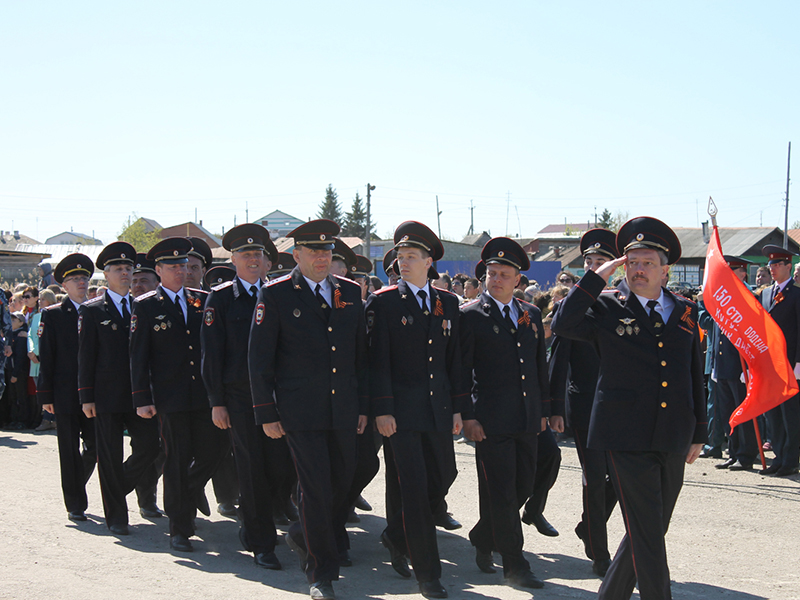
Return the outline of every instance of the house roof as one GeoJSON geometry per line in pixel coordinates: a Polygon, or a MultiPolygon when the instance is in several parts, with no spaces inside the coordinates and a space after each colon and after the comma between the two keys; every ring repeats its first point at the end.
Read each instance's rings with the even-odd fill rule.
{"type": "Polygon", "coordinates": [[[5,249],[9,248],[13,250],[19,244],[39,244],[38,241],[17,231],[4,231],[0,230],[0,248],[5,249]]]}
{"type": "Polygon", "coordinates": [[[148,233],[158,229],[159,230],[163,228],[158,222],[152,219],[141,217],[138,220],[143,222],[145,226],[145,231],[148,233]]]}
{"type": "Polygon", "coordinates": [[[461,241],[461,243],[476,246],[484,246],[486,242],[490,240],[491,236],[485,231],[478,234],[474,234],[465,236],[461,241]]]}
{"type": "Polygon", "coordinates": [[[19,244],[13,249],[17,252],[22,252],[34,254],[51,255],[47,262],[55,265],[68,255],[74,253],[81,253],[91,258],[96,263],[97,258],[104,247],[103,245],[83,244],[19,244]]]}
{"type": "Polygon", "coordinates": [[[75,239],[77,243],[84,245],[103,245],[103,241],[87,234],[76,232],[66,232],[66,231],[46,239],[44,244],[52,244],[51,240],[65,236],[69,238],[75,239]]]}
{"type": "Polygon", "coordinates": [[[268,221],[267,227],[277,228],[282,224],[287,222],[294,223],[303,223],[306,222],[279,210],[274,210],[274,211],[252,222],[260,224],[265,220],[268,221]]]}
{"type": "Polygon", "coordinates": [[[556,257],[554,249],[549,249],[547,252],[536,255],[535,261],[560,261],[562,269],[566,268],[569,264],[573,262],[581,256],[580,246],[573,246],[571,247],[562,249],[559,256],[556,257]]]}
{"type": "MultiPolygon", "coordinates": [[[[761,256],[761,246],[769,243],[773,243],[784,236],[782,230],[776,227],[752,227],[730,228],[726,227],[718,229],[723,252],[728,255],[741,256],[761,256]]],[[[680,240],[682,251],[682,258],[705,258],[708,246],[703,237],[702,228],[672,228],[680,240]]],[[[789,247],[796,252],[800,249],[800,244],[789,236],[789,247]]]]}
{"type": "Polygon", "coordinates": [[[588,222],[557,224],[550,224],[546,226],[537,233],[542,234],[559,234],[564,235],[568,227],[573,233],[582,233],[588,230],[596,227],[596,225],[587,221],[588,222]]]}

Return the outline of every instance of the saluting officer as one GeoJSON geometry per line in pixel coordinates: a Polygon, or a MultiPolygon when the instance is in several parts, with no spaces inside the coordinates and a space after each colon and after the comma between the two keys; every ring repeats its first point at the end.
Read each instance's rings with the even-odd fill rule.
{"type": "Polygon", "coordinates": [[[185,238],[174,237],[162,240],[149,251],[148,258],[156,262],[156,271],[161,281],[157,289],[136,299],[131,318],[130,358],[133,396],[138,415],[147,418],[158,417],[166,458],[164,469],[164,508],[170,520],[171,549],[188,552],[194,549],[189,539],[194,533],[193,521],[198,498],[221,458],[221,452],[229,445],[225,434],[213,425],[207,393],[202,382],[200,332],[203,320],[203,305],[206,295],[204,291],[185,289],[187,256],[192,244],[185,238]]]}
{"type": "Polygon", "coordinates": [[[554,334],[594,343],[600,354],[600,367],[588,435],[588,447],[606,451],[613,482],[625,519],[626,533],[601,586],[598,598],[617,600],[630,597],[637,582],[642,599],[671,598],[670,581],[664,538],[683,482],[684,464],[695,462],[707,438],[702,360],[695,304],[660,287],[671,265],[680,258],[681,250],[676,234],[665,224],[651,217],[637,217],[627,222],[617,234],[617,249],[623,257],[605,263],[596,272],[589,270],[571,290],[555,314],[552,325],[554,334]],[[616,290],[601,293],[615,270],[624,264],[625,277],[616,290]]]}
{"type": "MultiPolygon", "coordinates": [[[[792,260],[796,253],[775,245],[767,245],[762,248],[762,253],[769,258],[768,267],[775,283],[761,292],[762,305],[768,311],[780,328],[784,335],[789,363],[793,365],[795,377],[800,379],[800,289],[792,278],[792,260]]],[[[771,426],[772,442],[775,458],[769,467],[760,472],[781,477],[797,474],[800,461],[800,393],[767,412],[767,419],[771,426]]]]}
{"type": "Polygon", "coordinates": [[[458,330],[458,300],[455,295],[429,285],[428,273],[433,261],[442,258],[444,250],[439,239],[429,228],[419,222],[407,221],[395,229],[394,240],[401,279],[396,286],[383,288],[369,297],[366,307],[370,342],[370,398],[378,429],[391,447],[399,481],[402,507],[397,513],[387,515],[387,527],[380,538],[391,554],[392,565],[401,575],[410,576],[404,556],[409,556],[422,594],[429,598],[447,598],[447,590],[440,584],[441,571],[434,516],[456,474],[452,434],[461,431],[460,356],[458,330]]]}
{"type": "Polygon", "coordinates": [[[222,430],[231,430],[239,482],[243,543],[253,552],[255,563],[260,567],[277,570],[282,568],[275,554],[276,532],[273,520],[273,496],[291,468],[289,450],[284,440],[271,440],[254,421],[247,357],[249,332],[258,292],[263,284],[260,278],[266,263],[270,265],[277,257],[277,251],[265,228],[256,224],[242,224],[228,231],[222,241],[223,247],[231,252],[231,259],[235,268],[234,279],[213,288],[206,301],[201,339],[202,343],[202,373],[211,404],[214,424],[222,430]]]}
{"type": "Polygon", "coordinates": [[[539,433],[546,424],[542,403],[550,398],[545,340],[540,311],[537,307],[514,298],[512,293],[520,281],[520,272],[530,268],[530,262],[523,248],[509,238],[494,238],[486,243],[480,257],[487,268],[486,290],[478,298],[461,306],[462,387],[472,391],[473,402],[464,402],[462,415],[465,436],[476,443],[476,459],[479,482],[480,519],[468,536],[476,549],[476,561],[481,571],[493,573],[491,550],[497,550],[502,556],[505,579],[508,584],[528,588],[541,588],[545,584],[532,573],[528,562],[523,555],[523,537],[519,510],[533,491],[539,433]]]}
{"type": "MultiPolygon", "coordinates": [[[[575,529],[576,534],[583,542],[586,556],[592,560],[592,570],[602,578],[611,564],[606,523],[616,503],[616,495],[608,473],[605,451],[587,447],[588,430],[600,365],[600,358],[592,344],[557,335],[553,338],[549,366],[552,404],[566,403],[567,424],[572,430],[579,459],[583,473],[582,482],[582,494],[583,512],[581,520],[575,529]]],[[[581,238],[580,249],[583,255],[585,271],[596,271],[606,262],[620,258],[616,246],[616,233],[598,228],[587,231],[581,238]]]]}
{"type": "Polygon", "coordinates": [[[311,598],[335,598],[331,581],[338,579],[341,553],[347,550],[346,520],[349,510],[347,498],[356,462],[356,434],[364,432],[368,405],[366,328],[359,287],[351,281],[329,274],[335,235],[340,232],[337,223],[322,219],[303,224],[288,235],[296,240],[293,255],[298,265],[289,275],[270,282],[260,290],[251,328],[248,359],[256,422],[270,438],[278,439],[286,435],[298,476],[300,522],[292,525],[286,537],[288,543],[299,555],[309,583],[311,598]]]}
{"type": "Polygon", "coordinates": [[[78,357],[79,347],[78,326],[79,308],[87,299],[88,281],[94,270],[93,262],[85,254],[73,253],[61,260],[56,267],[54,274],[55,280],[67,291],[67,297],[60,303],[43,310],[38,332],[40,369],[37,384],[37,395],[45,410],[55,414],[56,418],[62,489],[69,519],[73,521],[86,521],[85,511],[88,505],[85,485],[93,472],[97,457],[95,429],[94,424],[81,410],[78,390],[78,357]]]}
{"type": "MultiPolygon", "coordinates": [[[[80,307],[78,372],[79,394],[84,414],[90,418],[94,418],[97,441],[98,469],[106,523],[111,532],[118,535],[128,535],[128,510],[125,498],[151,469],[160,449],[157,422],[138,417],[133,405],[130,374],[129,335],[131,312],[131,296],[129,292],[136,251],[129,243],[119,241],[106,246],[98,256],[96,267],[103,270],[108,285],[104,294],[88,301],[80,307]],[[124,462],[123,433],[126,428],[129,434],[132,453],[124,462]]],[[[139,503],[149,508],[152,498],[146,493],[139,503]]]]}

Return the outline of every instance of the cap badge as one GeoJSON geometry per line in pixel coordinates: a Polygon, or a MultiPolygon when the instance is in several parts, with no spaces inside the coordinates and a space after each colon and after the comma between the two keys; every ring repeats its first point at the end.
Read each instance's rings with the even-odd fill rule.
{"type": "Polygon", "coordinates": [[[351,271],[355,272],[357,270],[357,266],[353,265],[355,266],[351,266],[351,271]]]}
{"type": "Polygon", "coordinates": [[[498,257],[502,258],[504,255],[504,251],[499,251],[498,253],[498,257]]]}
{"type": "Polygon", "coordinates": [[[326,239],[326,235],[324,234],[320,234],[320,240],[324,240],[323,241],[326,239]]]}
{"type": "Polygon", "coordinates": [[[178,256],[179,253],[178,250],[174,250],[173,252],[174,256],[178,256]]]}
{"type": "Polygon", "coordinates": [[[637,233],[636,240],[639,241],[640,241],[644,239],[644,235],[643,233],[639,233],[638,235],[637,233]]]}
{"type": "Polygon", "coordinates": [[[126,258],[126,257],[125,253],[121,253],[121,258],[124,258],[122,259],[126,258]]]}
{"type": "Polygon", "coordinates": [[[409,237],[410,236],[406,235],[402,237],[400,241],[403,242],[408,241],[409,237]]]}
{"type": "Polygon", "coordinates": [[[253,243],[253,238],[248,238],[247,241],[247,243],[253,243]]]}
{"type": "Polygon", "coordinates": [[[593,245],[594,248],[598,248],[602,245],[598,242],[597,242],[593,245]]]}
{"type": "Polygon", "coordinates": [[[81,264],[77,264],[76,267],[76,268],[80,269],[81,268],[81,264]]]}

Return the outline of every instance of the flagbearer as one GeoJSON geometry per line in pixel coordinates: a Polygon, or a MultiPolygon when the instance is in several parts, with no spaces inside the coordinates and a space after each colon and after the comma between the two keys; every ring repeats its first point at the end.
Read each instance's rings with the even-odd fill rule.
{"type": "MultiPolygon", "coordinates": [[[[704,307],[701,294],[698,299],[699,313],[699,325],[709,333],[707,351],[710,356],[711,366],[711,376],[716,382],[716,415],[727,433],[729,429],[728,423],[733,412],[745,398],[747,390],[742,380],[741,358],[739,352],[727,336],[723,334],[711,315],[704,307]]],[[[718,469],[728,469],[732,471],[751,470],[758,453],[755,431],[753,421],[748,421],[737,426],[728,437],[728,459],[714,466],[718,469]]],[[[724,259],[737,277],[746,285],[747,269],[752,262],[740,257],[725,255],[724,259]]]]}
{"type": "Polygon", "coordinates": [[[600,368],[588,433],[588,447],[606,451],[614,485],[625,518],[626,532],[598,593],[601,600],[629,599],[636,584],[643,599],[671,599],[670,579],[664,538],[683,482],[684,464],[695,462],[707,437],[702,362],[695,304],[660,287],[671,265],[680,258],[681,250],[676,234],[665,224],[651,217],[637,217],[627,222],[617,234],[616,245],[622,257],[605,263],[595,272],[589,270],[564,299],[552,322],[554,334],[594,343],[600,352],[600,368]],[[625,277],[616,290],[601,293],[618,266],[625,266],[625,277]]]}
{"type": "MultiPolygon", "coordinates": [[[[794,283],[792,276],[792,257],[797,255],[793,252],[774,245],[767,245],[762,248],[762,253],[769,258],[768,266],[774,281],[773,285],[763,290],[761,296],[762,305],[769,312],[784,334],[789,362],[793,365],[795,378],[800,379],[800,289],[794,283]]],[[[775,459],[762,473],[781,477],[797,474],[800,460],[800,394],[787,400],[767,413],[767,419],[771,425],[772,443],[775,459]]]]}

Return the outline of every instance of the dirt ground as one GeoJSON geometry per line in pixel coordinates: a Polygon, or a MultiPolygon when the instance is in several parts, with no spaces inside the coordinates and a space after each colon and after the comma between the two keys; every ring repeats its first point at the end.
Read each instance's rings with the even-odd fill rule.
{"type": "MultiPolygon", "coordinates": [[[[193,554],[172,554],[169,549],[167,518],[148,520],[139,517],[134,496],[129,496],[131,535],[119,538],[109,533],[104,523],[96,471],[89,483],[89,522],[76,524],[67,520],[59,484],[56,438],[53,431],[42,434],[0,432],[0,554],[3,566],[0,578],[0,598],[92,600],[159,598],[308,598],[308,588],[297,559],[283,541],[275,550],[285,569],[279,572],[260,570],[238,544],[236,521],[214,514],[209,518],[199,517],[193,554]]],[[[713,469],[714,459],[701,459],[687,468],[684,486],[667,538],[674,598],[743,600],[800,598],[800,478],[776,479],[749,472],[734,473],[713,469]]],[[[594,599],[599,584],[573,530],[580,516],[580,472],[573,444],[563,441],[561,474],[549,497],[545,515],[562,535],[548,539],[525,525],[525,549],[534,572],[547,583],[544,589],[535,591],[535,598],[594,599]]],[[[477,485],[472,448],[466,444],[456,444],[459,475],[447,498],[452,513],[465,527],[453,532],[439,531],[440,552],[443,562],[442,582],[452,597],[477,600],[483,598],[528,599],[532,593],[503,586],[501,573],[489,575],[479,572],[466,534],[477,519],[477,485]]],[[[340,581],[334,584],[338,598],[421,598],[413,580],[404,580],[394,572],[378,539],[383,527],[383,476],[382,471],[363,494],[374,507],[373,513],[361,513],[361,524],[350,527],[353,567],[343,569],[340,581]]],[[[615,548],[623,532],[618,509],[609,521],[609,539],[615,548]]],[[[211,485],[207,495],[213,501],[211,485]]]]}

